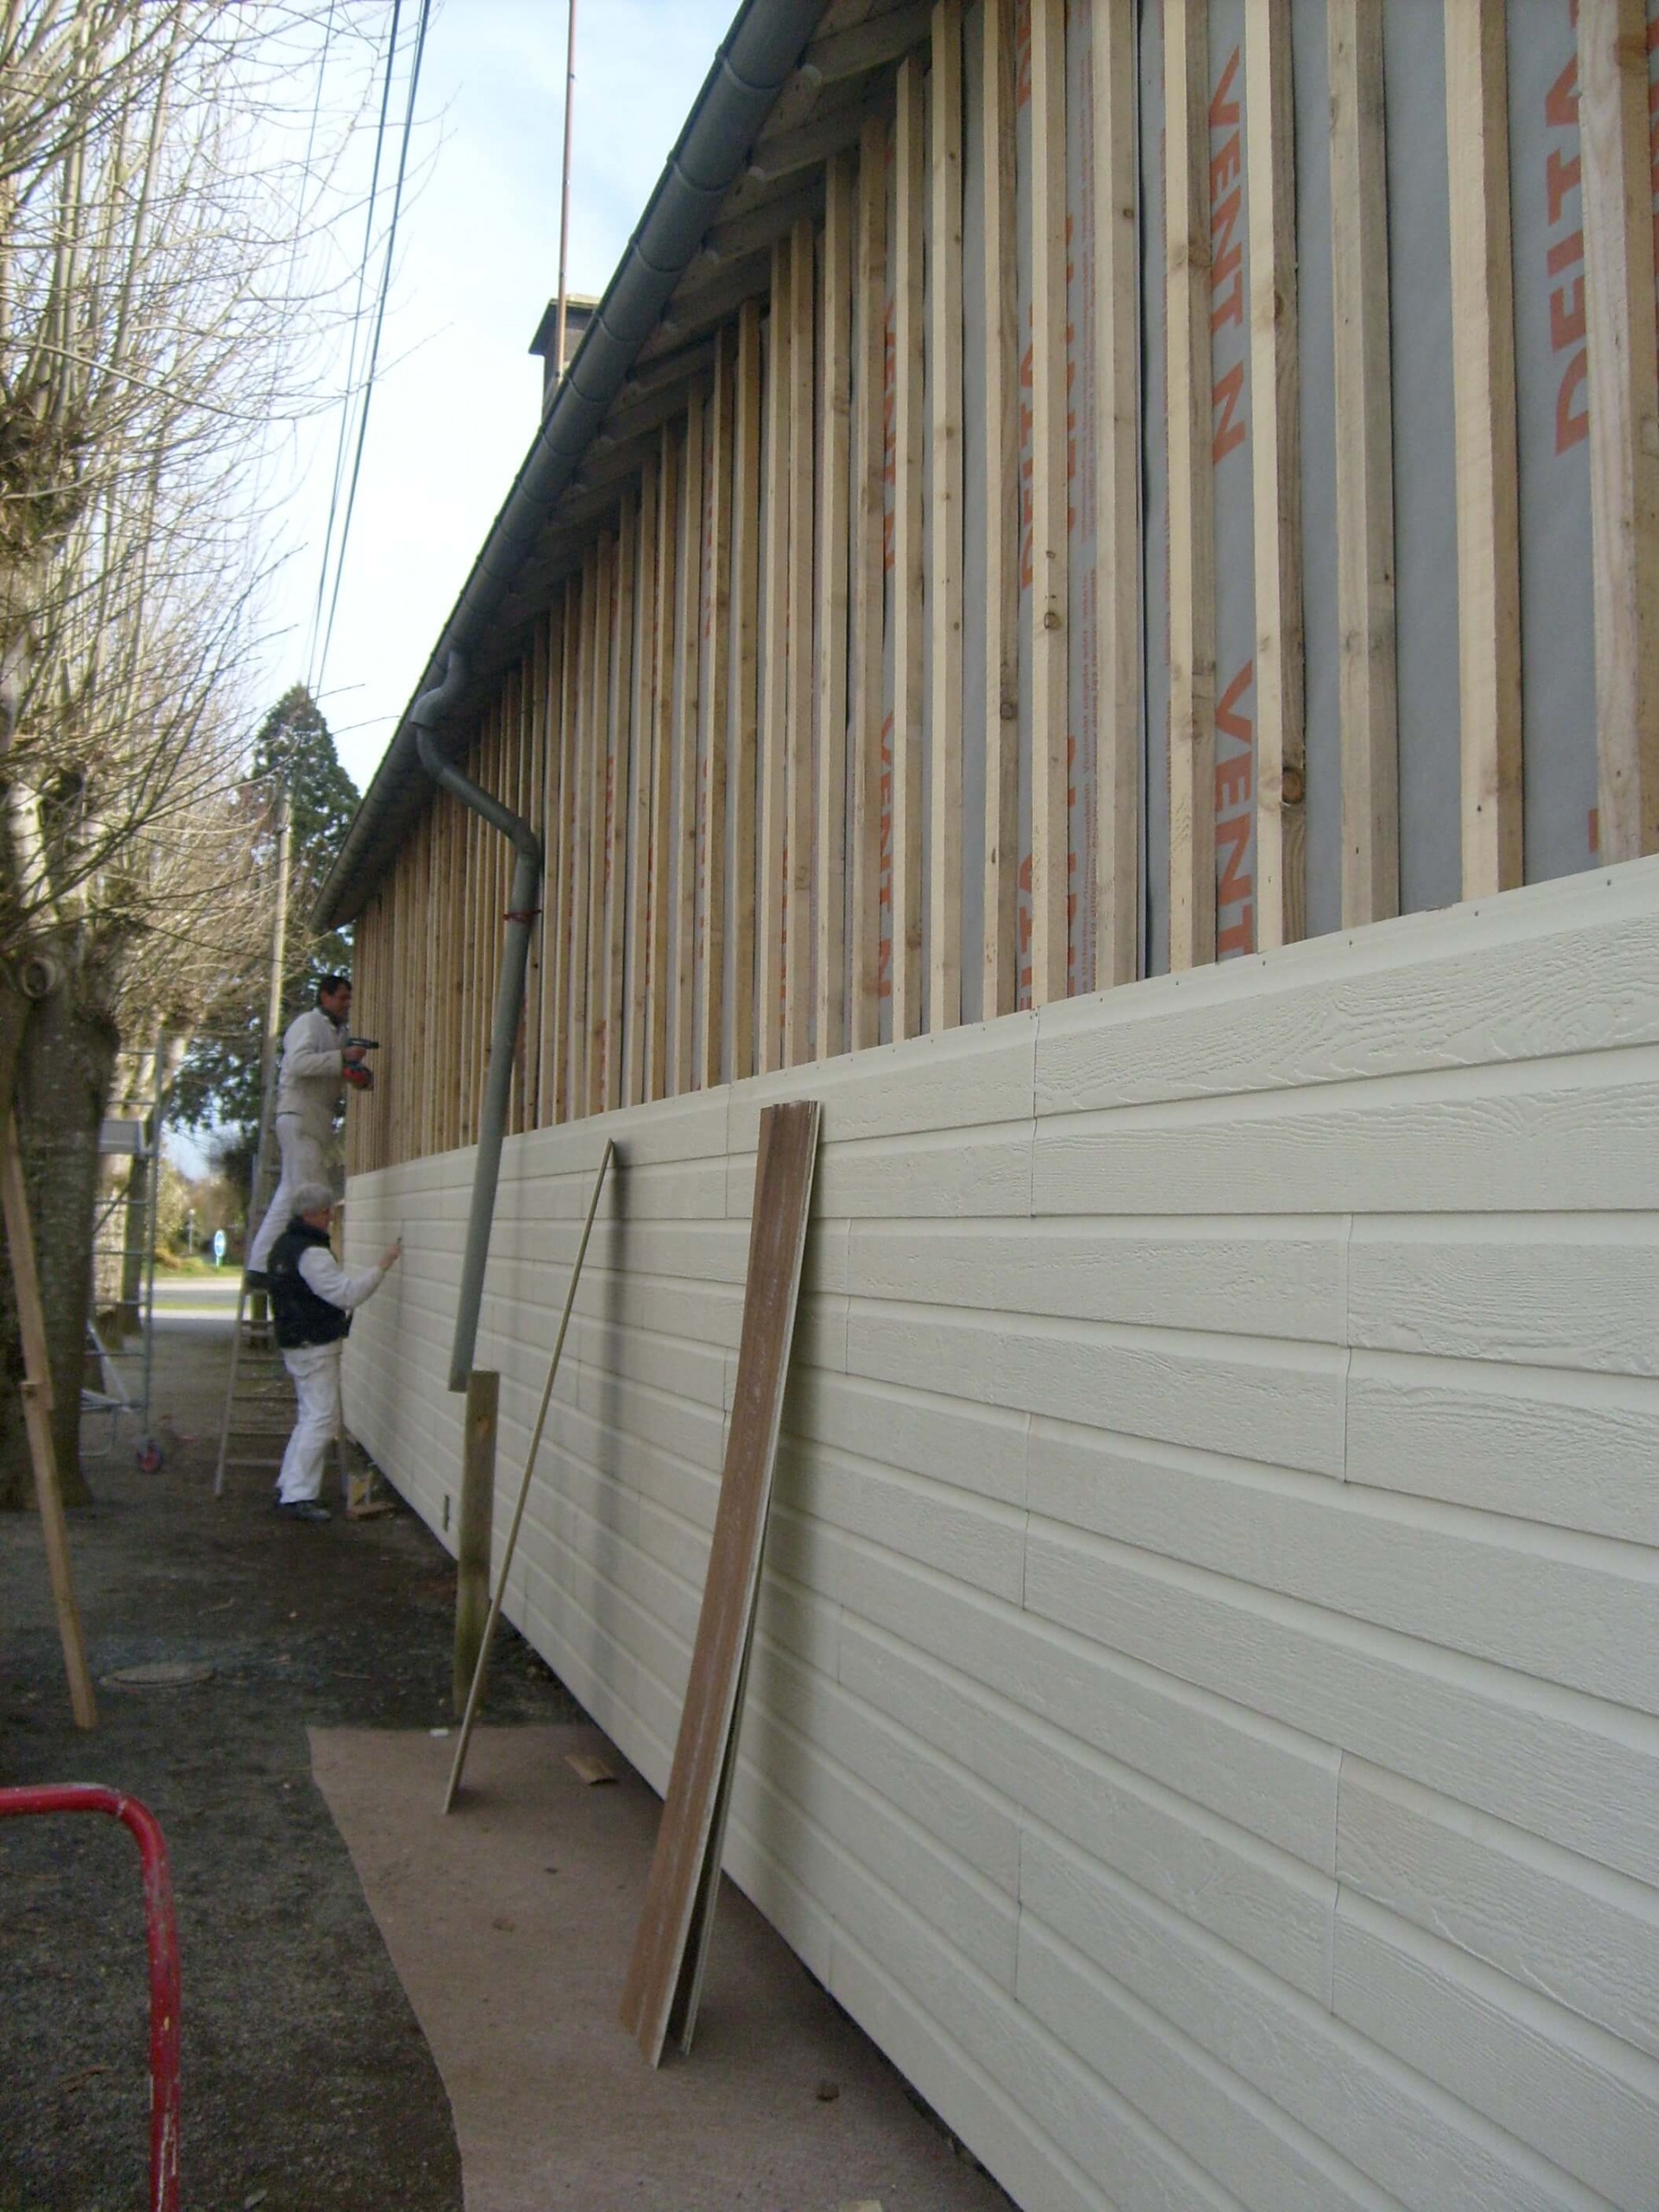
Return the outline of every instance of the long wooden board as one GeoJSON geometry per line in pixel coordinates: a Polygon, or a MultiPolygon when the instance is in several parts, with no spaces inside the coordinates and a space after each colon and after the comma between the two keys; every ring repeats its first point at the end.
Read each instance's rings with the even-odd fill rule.
{"type": "Polygon", "coordinates": [[[689,2050],[719,1872],[723,1815],[751,1635],[804,1252],[820,1113],[817,1101],[798,1101],[766,1108],[761,1114],[749,1258],[735,1389],[709,1568],[677,1745],[645,1904],[620,2006],[621,2019],[654,2067],[671,2031],[689,2050]]]}

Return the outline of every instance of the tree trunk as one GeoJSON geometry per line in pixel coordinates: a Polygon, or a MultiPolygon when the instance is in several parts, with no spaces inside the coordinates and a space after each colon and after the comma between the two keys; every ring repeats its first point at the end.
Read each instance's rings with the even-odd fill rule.
{"type": "MultiPolygon", "coordinates": [[[[60,1474],[66,1504],[91,1502],[79,1461],[79,1414],[98,1184],[99,1134],[114,1067],[118,1039],[109,1017],[79,1001],[73,969],[64,984],[35,1006],[22,1033],[15,1086],[18,1126],[35,1245],[54,1398],[54,1424],[60,1474]]],[[[0,1509],[24,1507],[33,1497],[33,1480],[18,1389],[22,1362],[9,1262],[0,1278],[0,1364],[10,1386],[0,1396],[0,1509]]]]}

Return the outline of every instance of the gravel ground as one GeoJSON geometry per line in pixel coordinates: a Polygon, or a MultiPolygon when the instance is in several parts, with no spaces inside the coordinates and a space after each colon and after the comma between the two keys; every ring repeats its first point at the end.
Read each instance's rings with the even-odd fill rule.
{"type": "MultiPolygon", "coordinates": [[[[129,1692],[99,1686],[99,1729],[89,1737],[73,1729],[37,1526],[32,1516],[0,1516],[0,1783],[97,1779],[137,1794],[162,1821],[171,1851],[183,1967],[183,2202],[198,2212],[461,2212],[459,2162],[445,2089],[368,1910],[348,1853],[310,1777],[306,1725],[411,1728],[448,1725],[454,1591],[453,1563],[413,1516],[311,1529],[276,1519],[261,1473],[234,1473],[225,1500],[212,1498],[212,1467],[229,1330],[205,1314],[219,1287],[178,1286],[160,1332],[156,1399],[167,1459],[159,1474],[140,1475],[127,1453],[87,1462],[97,1504],[70,1515],[72,1558],[95,1674],[157,1659],[211,1662],[213,1679],[187,1690],[129,1692]]],[[[148,2205],[147,1990],[137,1851],[116,1822],[84,1817],[0,1821],[0,2212],[124,2212],[148,2205]]],[[[570,1719],[580,1711],[527,1646],[504,1630],[486,1712],[491,1721],[570,1719]]]]}

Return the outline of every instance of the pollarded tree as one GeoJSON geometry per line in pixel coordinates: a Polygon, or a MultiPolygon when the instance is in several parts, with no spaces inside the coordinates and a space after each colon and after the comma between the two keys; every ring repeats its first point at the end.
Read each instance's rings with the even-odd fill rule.
{"type": "MultiPolygon", "coordinates": [[[[308,350],[323,330],[305,238],[332,203],[333,157],[352,118],[328,109],[310,145],[294,123],[298,74],[324,53],[323,0],[227,7],[219,0],[10,0],[0,8],[0,1102],[16,1097],[50,1337],[60,1458],[73,1491],[100,1124],[120,1045],[169,1048],[259,960],[264,889],[253,864],[264,801],[246,786],[246,706],[241,692],[260,579],[258,496],[273,427],[321,400],[308,350]]],[[[27,1491],[26,1465],[16,1390],[0,1390],[0,1503],[27,1491]]],[[[0,1370],[16,1368],[9,1280],[0,1276],[0,1370]]],[[[340,12],[348,45],[385,20],[379,6],[340,12]]]]}

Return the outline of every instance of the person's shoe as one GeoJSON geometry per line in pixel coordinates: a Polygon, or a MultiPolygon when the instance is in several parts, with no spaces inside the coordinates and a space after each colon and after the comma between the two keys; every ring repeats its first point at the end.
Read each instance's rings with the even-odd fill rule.
{"type": "Polygon", "coordinates": [[[245,1287],[250,1292],[267,1292],[269,1288],[269,1277],[267,1272],[262,1269],[246,1268],[244,1274],[245,1287]]]}
{"type": "Polygon", "coordinates": [[[330,1510],[315,1499],[284,1502],[278,1500],[274,1510],[280,1515],[289,1519],[309,1523],[326,1523],[332,1518],[330,1510]]]}

